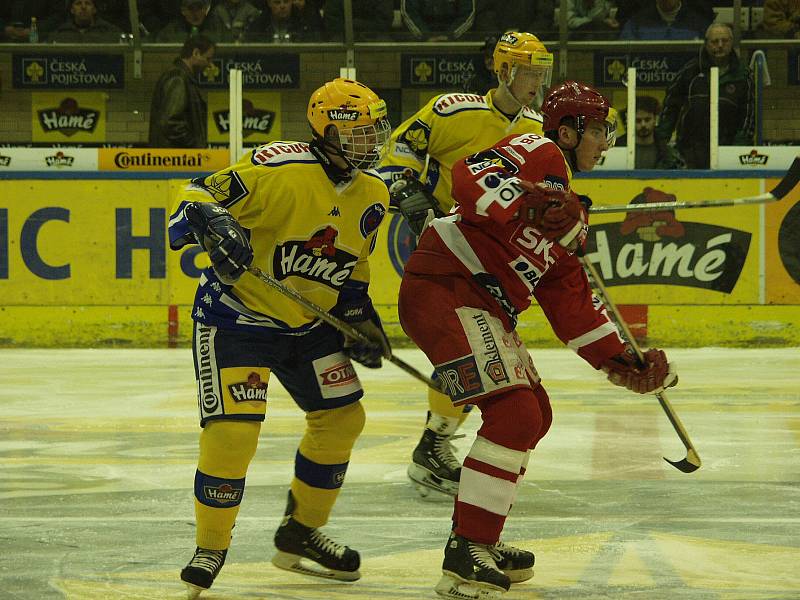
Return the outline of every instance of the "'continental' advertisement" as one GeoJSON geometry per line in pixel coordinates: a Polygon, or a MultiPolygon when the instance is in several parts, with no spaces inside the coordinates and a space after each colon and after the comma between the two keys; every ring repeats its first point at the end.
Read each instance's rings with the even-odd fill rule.
{"type": "Polygon", "coordinates": [[[98,164],[100,170],[109,171],[150,171],[170,171],[175,172],[186,171],[213,172],[229,166],[229,152],[224,149],[147,149],[125,148],[100,148],[98,152],[98,164]]]}

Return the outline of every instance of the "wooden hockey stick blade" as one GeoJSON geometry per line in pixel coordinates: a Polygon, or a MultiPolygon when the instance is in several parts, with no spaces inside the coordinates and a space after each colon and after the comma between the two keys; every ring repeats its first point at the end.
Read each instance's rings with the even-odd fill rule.
{"type": "MultiPolygon", "coordinates": [[[[336,317],[303,296],[295,290],[290,288],[257,267],[249,266],[246,271],[264,283],[302,306],[321,320],[355,340],[368,344],[377,345],[374,341],[350,324],[336,317]]],[[[402,370],[437,391],[442,392],[442,386],[437,384],[434,380],[428,377],[409,364],[392,354],[385,359],[397,366],[402,370]]]]}
{"type": "Polygon", "coordinates": [[[664,456],[664,460],[679,470],[685,473],[691,473],[699,469],[701,465],[701,461],[695,450],[688,450],[686,458],[676,461],[669,460],[664,456]]]}
{"type": "Polygon", "coordinates": [[[701,460],[690,439],[680,419],[669,402],[664,392],[654,394],[671,424],[687,451],[687,457],[678,461],[673,461],[664,457],[664,460],[684,473],[690,473],[697,470],[701,465],[701,460]]]}
{"type": "Polygon", "coordinates": [[[782,199],[800,182],[800,157],[797,157],[779,183],[769,192],[755,196],[729,199],[649,203],[602,206],[591,206],[589,212],[593,214],[628,212],[646,212],[658,210],[690,209],[699,208],[713,208],[753,204],[766,204],[782,199]]]}

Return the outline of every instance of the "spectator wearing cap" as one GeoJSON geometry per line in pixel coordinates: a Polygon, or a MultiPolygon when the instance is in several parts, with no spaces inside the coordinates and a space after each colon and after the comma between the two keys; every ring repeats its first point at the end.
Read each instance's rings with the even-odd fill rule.
{"type": "Polygon", "coordinates": [[[220,32],[213,29],[213,24],[208,17],[210,9],[210,0],[181,0],[181,17],[171,21],[162,29],[158,32],[155,41],[161,43],[184,43],[188,38],[203,34],[215,41],[220,32]]]}
{"type": "Polygon", "coordinates": [[[464,81],[461,92],[484,95],[491,89],[496,88],[498,84],[498,80],[494,70],[494,64],[493,53],[499,37],[494,35],[485,37],[484,43],[481,48],[482,55],[482,59],[481,63],[470,77],[464,81]]]}
{"type": "Polygon", "coordinates": [[[210,28],[217,32],[217,42],[243,42],[245,32],[262,12],[247,0],[221,0],[211,11],[208,19],[210,28]]]}
{"type": "Polygon", "coordinates": [[[62,43],[82,44],[87,43],[113,43],[118,42],[123,31],[115,25],[97,16],[97,9],[94,0],[68,0],[67,6],[70,17],[56,27],[48,36],[48,41],[62,43]]]}

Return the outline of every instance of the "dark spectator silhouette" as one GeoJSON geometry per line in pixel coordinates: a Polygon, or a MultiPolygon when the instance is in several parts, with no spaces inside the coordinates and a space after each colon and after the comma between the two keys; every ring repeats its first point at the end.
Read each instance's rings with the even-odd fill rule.
{"type": "MultiPolygon", "coordinates": [[[[394,17],[394,10],[391,2],[375,2],[371,0],[352,0],[352,13],[354,36],[356,40],[368,41],[383,40],[391,38],[391,29],[394,17]]],[[[325,4],[324,17],[324,28],[328,39],[339,41],[344,40],[344,0],[327,0],[325,4]]]]}
{"type": "Polygon", "coordinates": [[[219,32],[213,28],[213,24],[208,17],[210,10],[210,0],[181,0],[181,16],[171,21],[162,29],[158,32],[155,41],[161,43],[183,43],[191,36],[203,35],[215,41],[219,32]]]}
{"type": "Polygon", "coordinates": [[[244,40],[245,33],[262,12],[247,0],[222,0],[213,7],[208,18],[209,24],[209,29],[216,32],[218,42],[240,42],[244,40]]]}
{"type": "Polygon", "coordinates": [[[412,36],[416,39],[427,41],[442,41],[459,39],[472,29],[474,22],[476,10],[475,0],[401,0],[401,12],[404,24],[412,36]]]}
{"type": "Polygon", "coordinates": [[[620,24],[616,17],[617,9],[616,4],[610,0],[567,0],[567,26],[570,32],[570,38],[576,40],[613,39],[619,35],[620,24]]]}
{"type": "Polygon", "coordinates": [[[67,4],[69,14],[68,18],[54,28],[52,32],[47,36],[47,41],[62,43],[80,44],[85,43],[117,43],[120,39],[120,35],[124,32],[120,28],[98,15],[98,11],[94,0],[69,0],[67,4]]]}
{"type": "Polygon", "coordinates": [[[152,96],[150,116],[149,143],[150,147],[179,148],[207,148],[207,104],[200,92],[197,77],[208,66],[215,53],[215,45],[213,41],[201,35],[188,38],[182,47],[179,57],[175,59],[173,66],[163,73],[157,82],[152,96]]]}
{"type": "MultiPolygon", "coordinates": [[[[677,151],[665,141],[655,137],[655,130],[658,117],[661,112],[660,103],[656,97],[645,95],[636,95],[635,130],[633,138],[636,144],[635,169],[679,169],[685,166],[682,159],[677,151]]],[[[627,135],[617,140],[617,146],[623,146],[627,145],[627,135]]],[[[625,114],[620,116],[625,119],[625,114]]]]}
{"type": "Polygon", "coordinates": [[[29,41],[31,20],[32,16],[37,19],[37,26],[39,35],[44,36],[65,18],[64,4],[63,0],[1,0],[0,5],[0,41],[12,43],[24,43],[29,41]]]}
{"type": "Polygon", "coordinates": [[[699,9],[689,0],[649,0],[649,4],[638,9],[623,25],[619,39],[636,40],[688,40],[701,38],[703,32],[713,19],[699,9]]]}
{"type": "Polygon", "coordinates": [[[303,15],[300,11],[294,9],[292,0],[264,0],[264,9],[261,14],[251,25],[246,34],[246,38],[248,42],[279,43],[306,42],[318,40],[321,35],[320,26],[321,21],[316,24],[308,20],[304,20],[303,15]]]}
{"type": "Polygon", "coordinates": [[[487,36],[481,49],[483,60],[471,77],[465,81],[462,90],[467,93],[485,95],[489,90],[497,87],[498,81],[497,76],[494,71],[494,62],[493,55],[499,36],[487,36]]]}

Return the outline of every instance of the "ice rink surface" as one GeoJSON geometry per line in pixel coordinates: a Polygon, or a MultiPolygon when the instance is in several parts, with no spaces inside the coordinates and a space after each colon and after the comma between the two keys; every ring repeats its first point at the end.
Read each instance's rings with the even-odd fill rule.
{"type": "MultiPolygon", "coordinates": [[[[527,476],[502,538],[536,552],[535,579],[512,587],[507,599],[797,599],[800,589],[800,349],[707,349],[669,351],[682,380],[668,395],[703,460],[703,468],[687,476],[660,458],[682,459],[686,452],[653,396],[637,396],[617,388],[567,350],[536,350],[532,354],[554,405],[554,426],[532,457],[527,476]]],[[[198,430],[190,350],[5,350],[0,350],[0,539],[0,598],[94,600],[180,598],[185,593],[177,575],[194,550],[192,484],[196,461],[198,430]]],[[[277,381],[271,381],[268,411],[227,562],[213,588],[200,597],[209,600],[263,598],[286,600],[381,600],[433,598],[449,524],[451,501],[422,501],[405,478],[406,462],[421,432],[427,405],[425,389],[391,364],[378,371],[358,369],[366,392],[367,425],[352,457],[345,485],[326,533],[362,552],[362,579],[354,584],[333,583],[280,571],[271,565],[272,537],[283,510],[295,449],[304,426],[302,415],[277,381]]],[[[466,436],[455,443],[463,457],[481,418],[474,413],[463,428],[466,436]]],[[[398,350],[398,356],[427,372],[430,366],[418,351],[398,350]]]]}

